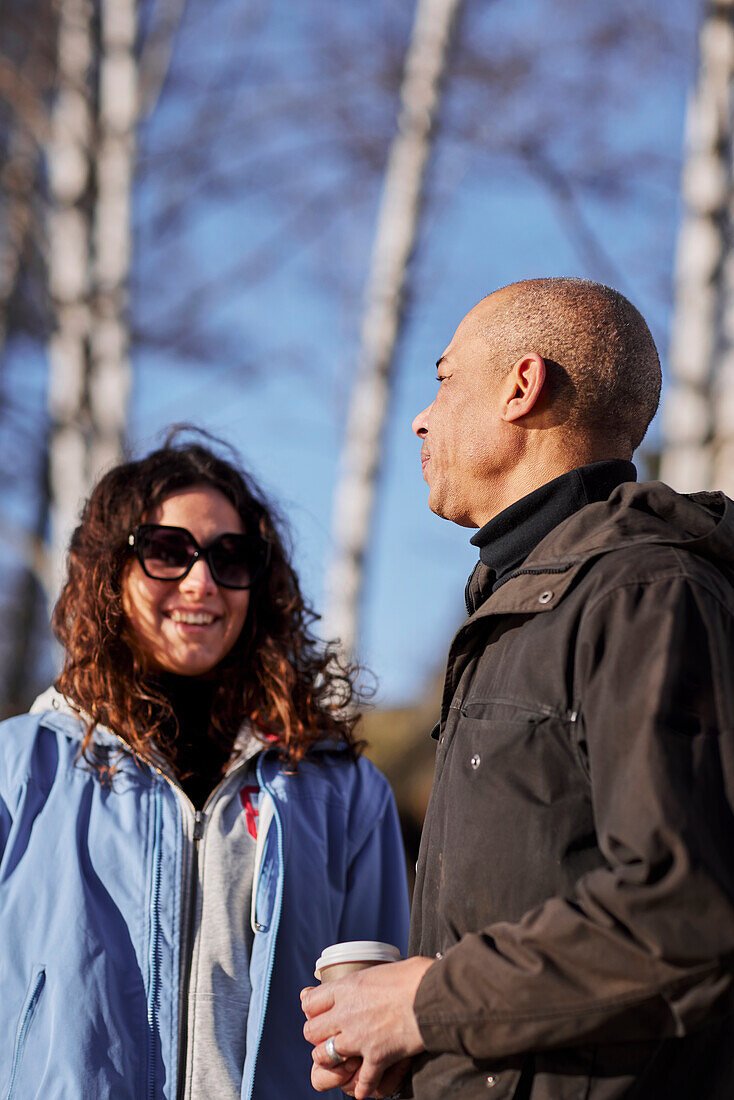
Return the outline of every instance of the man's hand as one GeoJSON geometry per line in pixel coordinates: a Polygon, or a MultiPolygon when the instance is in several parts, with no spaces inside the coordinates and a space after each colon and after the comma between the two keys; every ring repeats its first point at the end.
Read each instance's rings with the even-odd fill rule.
{"type": "Polygon", "coordinates": [[[302,1006],[307,1019],[304,1029],[305,1039],[314,1044],[312,1085],[319,1092],[338,1086],[357,1100],[389,1096],[396,1089],[406,1072],[411,1058],[424,1049],[413,1007],[416,991],[425,972],[435,960],[428,958],[414,957],[397,963],[381,964],[328,984],[303,990],[301,994],[302,1006]],[[336,1050],[350,1061],[334,1067],[325,1052],[325,1040],[334,1037],[336,1050]]]}

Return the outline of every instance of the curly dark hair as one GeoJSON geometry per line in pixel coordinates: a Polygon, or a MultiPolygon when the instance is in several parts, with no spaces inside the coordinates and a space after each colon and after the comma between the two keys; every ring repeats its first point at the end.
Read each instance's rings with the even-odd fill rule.
{"type": "MultiPolygon", "coordinates": [[[[55,686],[89,721],[81,752],[102,774],[113,771],[95,753],[91,733],[97,723],[108,727],[124,739],[135,753],[148,759],[157,749],[175,766],[175,715],[166,694],[133,636],[123,610],[122,586],[124,570],[131,554],[128,537],[147,512],[175,492],[199,484],[220,491],[240,515],[246,532],[259,534],[270,546],[269,565],[263,578],[251,591],[247,619],[239,639],[217,668],[210,733],[223,747],[230,748],[244,720],[268,744],[279,748],[289,767],[295,769],[314,742],[326,736],[344,743],[354,757],[364,748],[354,735],[360,691],[356,685],[357,667],[340,664],[334,646],[321,643],[309,630],[318,617],[304,598],[281,537],[282,521],[249,475],[202,443],[181,441],[179,426],[170,432],[163,446],[142,459],[118,465],[103,476],[88,499],[70,544],[67,579],[53,614],[54,633],[65,650],[65,664],[55,686]]],[[[224,445],[201,431],[207,442],[224,445]]]]}

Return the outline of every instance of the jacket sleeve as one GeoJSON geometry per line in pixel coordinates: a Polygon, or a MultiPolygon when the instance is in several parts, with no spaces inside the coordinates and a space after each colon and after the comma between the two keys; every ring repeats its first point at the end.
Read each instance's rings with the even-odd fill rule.
{"type": "Polygon", "coordinates": [[[497,923],[465,937],[426,972],[414,1004],[426,1048],[489,1058],[589,1042],[616,1043],[685,1035],[701,1023],[732,1010],[734,957],[734,628],[731,613],[704,584],[679,575],[615,588],[587,607],[580,625],[575,654],[575,691],[580,702],[578,747],[587,764],[597,838],[605,863],[579,879],[573,897],[553,897],[515,923],[497,923]]]}
{"type": "Polygon", "coordinates": [[[404,846],[393,795],[385,778],[367,761],[359,760],[359,781],[357,782],[350,814],[350,832],[353,838],[347,872],[347,881],[339,931],[341,941],[368,939],[391,943],[399,947],[402,954],[406,955],[409,923],[409,901],[404,846]]]}

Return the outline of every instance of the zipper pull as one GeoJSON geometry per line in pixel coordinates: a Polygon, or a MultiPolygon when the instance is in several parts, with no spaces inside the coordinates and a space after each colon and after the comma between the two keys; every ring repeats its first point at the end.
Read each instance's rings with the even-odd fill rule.
{"type": "Polygon", "coordinates": [[[205,822],[205,816],[203,811],[196,810],[195,813],[195,819],[193,835],[193,839],[196,843],[202,839],[205,822]]]}

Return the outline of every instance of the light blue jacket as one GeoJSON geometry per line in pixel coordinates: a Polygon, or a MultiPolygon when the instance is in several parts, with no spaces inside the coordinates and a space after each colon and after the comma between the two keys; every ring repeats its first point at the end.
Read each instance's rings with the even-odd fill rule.
{"type": "MultiPolygon", "coordinates": [[[[0,1100],[175,1100],[179,1094],[179,1059],[187,959],[182,958],[182,889],[192,846],[180,791],[165,776],[123,752],[112,790],[78,757],[82,725],[73,715],[51,712],[14,718],[0,725],[0,1100]]],[[[314,1100],[310,1085],[311,1047],[303,1040],[299,990],[313,982],[313,963],[326,945],[343,940],[374,939],[407,946],[408,902],[403,851],[393,798],[386,781],[368,761],[349,762],[340,750],[323,750],[294,775],[284,772],[274,752],[266,750],[258,759],[259,784],[271,796],[274,810],[254,888],[257,926],[250,964],[252,992],[247,1022],[247,1051],[241,1094],[243,1100],[314,1100]]],[[[102,729],[96,739],[117,754],[121,743],[102,729]]]]}

